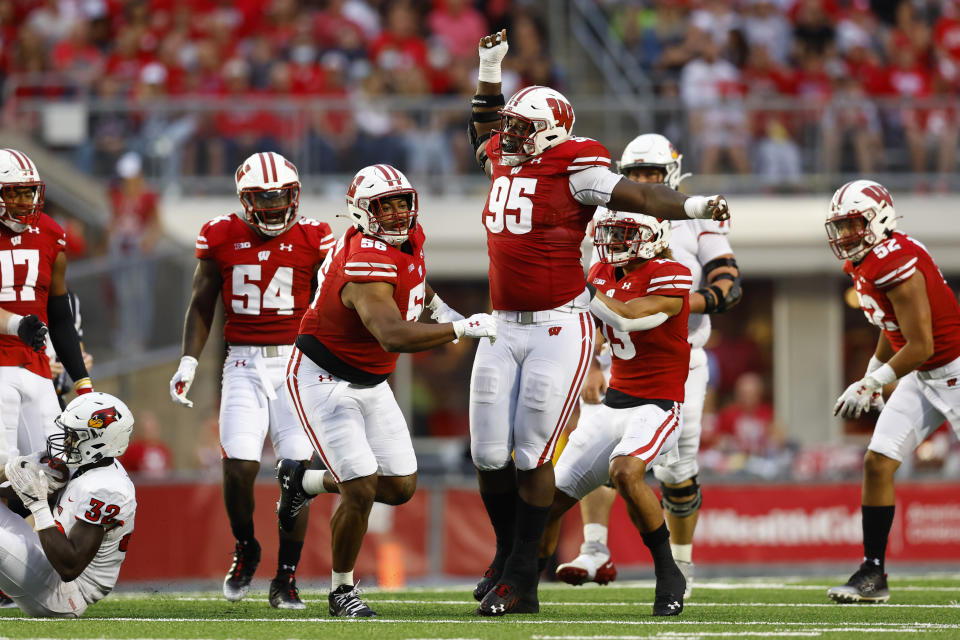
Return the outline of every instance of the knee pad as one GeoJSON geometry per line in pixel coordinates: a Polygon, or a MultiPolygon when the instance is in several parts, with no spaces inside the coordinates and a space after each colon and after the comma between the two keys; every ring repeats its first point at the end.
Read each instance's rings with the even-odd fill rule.
{"type": "Polygon", "coordinates": [[[471,384],[471,402],[486,404],[494,404],[497,400],[500,390],[500,383],[501,373],[499,369],[491,366],[479,366],[475,369],[471,384]]]}
{"type": "Polygon", "coordinates": [[[661,506],[668,513],[677,517],[682,518],[688,517],[697,511],[702,506],[702,495],[701,488],[698,482],[698,476],[692,477],[692,484],[681,488],[671,488],[661,482],[661,506]],[[686,501],[677,501],[677,498],[684,498],[694,496],[693,499],[686,501]]]}
{"type": "Polygon", "coordinates": [[[548,366],[537,366],[538,363],[531,366],[525,371],[522,379],[519,400],[526,408],[540,412],[548,410],[556,394],[556,381],[559,377],[555,369],[548,366]]]}

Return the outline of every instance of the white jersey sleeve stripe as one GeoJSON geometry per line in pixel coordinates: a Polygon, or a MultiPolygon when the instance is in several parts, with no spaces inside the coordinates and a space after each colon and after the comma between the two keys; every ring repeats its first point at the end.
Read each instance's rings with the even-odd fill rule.
{"type": "Polygon", "coordinates": [[[908,271],[904,272],[897,277],[887,282],[883,283],[883,288],[891,287],[892,285],[902,283],[908,279],[916,272],[916,268],[912,266],[908,271]]]}
{"type": "Polygon", "coordinates": [[[668,284],[663,284],[648,288],[647,293],[659,290],[669,289],[674,290],[682,290],[689,291],[691,288],[691,284],[677,283],[670,283],[668,284]]]}
{"type": "Polygon", "coordinates": [[[610,158],[603,156],[596,156],[594,157],[579,157],[573,160],[572,159],[572,163],[591,163],[598,162],[606,164],[610,164],[610,158]]]}
{"type": "Polygon", "coordinates": [[[653,278],[648,282],[651,284],[660,282],[673,281],[688,281],[692,282],[692,276],[688,275],[676,274],[678,275],[660,277],[658,278],[653,278]]]}
{"type": "Polygon", "coordinates": [[[381,276],[391,278],[396,278],[397,274],[393,272],[385,271],[364,270],[362,271],[345,269],[343,274],[354,276],[381,276]]]}
{"type": "Polygon", "coordinates": [[[896,277],[900,273],[914,266],[918,259],[915,257],[910,260],[896,269],[875,280],[875,285],[882,285],[889,279],[896,277]]]}
{"type": "Polygon", "coordinates": [[[397,270],[397,265],[390,263],[357,262],[349,262],[344,264],[345,268],[372,268],[387,269],[395,271],[397,270]]]}

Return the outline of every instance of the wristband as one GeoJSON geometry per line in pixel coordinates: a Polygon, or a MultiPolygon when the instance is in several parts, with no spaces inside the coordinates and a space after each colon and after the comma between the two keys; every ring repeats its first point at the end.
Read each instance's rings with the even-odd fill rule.
{"type": "Polygon", "coordinates": [[[471,105],[474,107],[486,107],[488,108],[501,107],[505,105],[505,97],[501,94],[491,95],[475,94],[471,101],[471,105]]]}
{"type": "Polygon", "coordinates": [[[684,201],[683,205],[684,211],[687,217],[693,219],[702,219],[710,217],[707,206],[709,199],[704,196],[690,196],[684,201]]]}
{"type": "Polygon", "coordinates": [[[479,64],[478,81],[493,84],[501,84],[501,61],[491,62],[485,61],[481,59],[479,64]]]}
{"type": "Polygon", "coordinates": [[[34,518],[34,531],[39,531],[56,526],[54,519],[45,498],[42,498],[31,506],[30,510],[34,518]]]}
{"type": "Polygon", "coordinates": [[[90,377],[85,377],[74,382],[74,386],[77,394],[79,395],[91,392],[94,390],[92,382],[90,377]]]}
{"type": "Polygon", "coordinates": [[[18,335],[18,330],[20,322],[23,320],[23,316],[16,314],[11,314],[4,332],[8,335],[18,335]]]}
{"type": "Polygon", "coordinates": [[[888,363],[885,363],[869,374],[869,377],[876,381],[881,387],[892,383],[897,380],[897,376],[894,370],[888,363]]]}

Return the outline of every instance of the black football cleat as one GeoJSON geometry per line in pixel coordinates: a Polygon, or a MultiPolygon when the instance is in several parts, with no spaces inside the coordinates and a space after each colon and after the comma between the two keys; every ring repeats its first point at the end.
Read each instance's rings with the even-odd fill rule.
{"type": "Polygon", "coordinates": [[[223,585],[223,594],[228,601],[235,602],[242,600],[248,591],[253,576],[259,564],[261,555],[260,546],[255,540],[245,545],[237,541],[232,564],[225,578],[223,585]]]}
{"type": "Polygon", "coordinates": [[[485,571],[482,577],[473,590],[473,596],[475,600],[482,601],[485,597],[497,584],[500,578],[502,572],[497,570],[492,567],[488,567],[485,571]]]}
{"type": "Polygon", "coordinates": [[[303,490],[302,481],[306,467],[300,461],[282,458],[276,463],[275,475],[278,481],[281,493],[276,510],[280,527],[283,531],[290,532],[294,529],[297,517],[304,506],[309,503],[311,497],[303,490]]]}
{"type": "Polygon", "coordinates": [[[342,585],[329,594],[329,612],[331,616],[355,618],[362,617],[376,617],[377,615],[359,596],[361,592],[356,586],[348,585],[342,585]]]}
{"type": "Polygon", "coordinates": [[[653,606],[653,616],[677,616],[683,611],[684,594],[686,587],[686,579],[678,568],[675,574],[668,578],[658,578],[655,593],[655,598],[653,606]]]}
{"type": "Polygon", "coordinates": [[[828,590],[828,596],[834,601],[840,603],[853,603],[857,602],[872,603],[886,603],[890,597],[886,574],[878,566],[871,562],[864,562],[845,584],[828,590]]]}
{"type": "Polygon", "coordinates": [[[295,575],[291,573],[283,573],[274,578],[270,583],[269,596],[269,603],[273,608],[282,609],[301,610],[306,608],[306,606],[299,597],[299,592],[296,583],[295,575]]]}
{"type": "Polygon", "coordinates": [[[539,613],[539,603],[536,586],[529,590],[522,590],[509,583],[498,583],[482,600],[476,611],[477,615],[488,616],[501,616],[509,614],[532,614],[539,613]]]}

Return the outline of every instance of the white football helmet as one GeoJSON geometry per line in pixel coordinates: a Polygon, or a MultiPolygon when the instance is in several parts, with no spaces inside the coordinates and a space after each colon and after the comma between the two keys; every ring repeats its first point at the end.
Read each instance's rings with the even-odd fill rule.
{"type": "Polygon", "coordinates": [[[390,165],[379,164],[362,168],[352,180],[346,195],[349,216],[347,216],[362,233],[381,239],[395,246],[402,245],[408,238],[411,230],[416,227],[418,214],[418,199],[417,192],[403,173],[390,165]],[[406,209],[390,206],[388,211],[384,211],[382,201],[398,197],[404,200],[406,209]]]}
{"type": "Polygon", "coordinates": [[[570,138],[575,119],[573,108],[568,100],[556,90],[542,86],[531,86],[520,90],[511,97],[500,112],[499,140],[501,164],[515,166],[542,153],[548,149],[570,138]]]}
{"type": "Polygon", "coordinates": [[[605,264],[620,266],[638,259],[650,260],[669,247],[671,232],[670,221],[639,213],[609,211],[594,219],[594,242],[600,261],[605,264]]]}
{"type": "Polygon", "coordinates": [[[692,174],[681,174],[681,166],[682,156],[667,138],[659,134],[643,134],[633,139],[624,150],[618,167],[619,173],[625,175],[632,169],[650,167],[659,168],[664,171],[663,183],[673,189],[677,189],[681,181],[692,174]]]}
{"type": "Polygon", "coordinates": [[[60,457],[68,466],[73,468],[97,462],[105,458],[120,456],[126,451],[133,428],[134,419],[127,405],[112,395],[100,392],[92,392],[76,397],[54,421],[64,433],[50,435],[47,440],[48,455],[60,457]]]}
{"type": "Polygon", "coordinates": [[[15,149],[5,148],[0,150],[0,203],[0,221],[16,233],[21,233],[31,226],[35,226],[38,222],[44,202],[45,186],[33,161],[24,153],[15,149]]]}
{"type": "Polygon", "coordinates": [[[276,236],[287,230],[296,222],[300,192],[300,184],[298,172],[294,164],[276,152],[260,152],[249,156],[238,168],[235,176],[237,193],[244,208],[244,214],[247,222],[265,236],[276,236]]]}
{"type": "Polygon", "coordinates": [[[837,190],[833,196],[825,225],[829,245],[838,259],[845,260],[859,261],[875,246],[886,239],[896,227],[896,216],[891,195],[887,189],[875,181],[862,179],[849,182],[837,190]]]}

